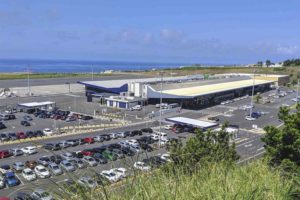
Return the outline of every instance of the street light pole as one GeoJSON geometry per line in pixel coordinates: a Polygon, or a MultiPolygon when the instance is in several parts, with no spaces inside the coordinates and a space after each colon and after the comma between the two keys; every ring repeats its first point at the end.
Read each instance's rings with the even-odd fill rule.
{"type": "Polygon", "coordinates": [[[159,73],[161,77],[160,92],[160,111],[159,126],[159,149],[161,146],[161,134],[162,136],[161,132],[162,118],[162,98],[163,82],[163,77],[164,73],[162,72],[159,73]]]}
{"type": "Polygon", "coordinates": [[[94,80],[94,72],[93,65],[91,66],[92,70],[92,80],[94,80]]]}
{"type": "Polygon", "coordinates": [[[252,94],[251,98],[250,113],[250,117],[252,117],[253,107],[253,100],[255,85],[255,72],[256,72],[254,69],[253,74],[253,81],[252,94]]]}
{"type": "Polygon", "coordinates": [[[30,83],[30,78],[29,71],[29,67],[27,70],[27,80],[28,92],[28,96],[31,96],[30,83]]]}

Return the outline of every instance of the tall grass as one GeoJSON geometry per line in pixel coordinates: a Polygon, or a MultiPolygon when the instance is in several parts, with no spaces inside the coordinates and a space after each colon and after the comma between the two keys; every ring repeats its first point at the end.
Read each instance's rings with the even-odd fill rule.
{"type": "MultiPolygon", "coordinates": [[[[114,187],[108,186],[102,187],[97,190],[86,193],[84,192],[73,197],[70,195],[68,199],[76,199],[80,200],[95,199],[111,199],[115,200],[134,199],[138,200],[143,199],[153,199],[157,200],[164,199],[176,199],[180,200],[195,199],[207,199],[222,200],[226,199],[230,200],[235,199],[262,199],[267,200],[288,199],[292,199],[292,195],[295,190],[295,178],[285,179],[281,177],[280,171],[270,169],[266,162],[259,160],[247,165],[242,166],[228,165],[224,163],[218,163],[201,166],[193,173],[188,175],[179,168],[175,168],[171,165],[147,175],[136,174],[131,178],[114,187]]],[[[293,194],[298,196],[298,193],[293,194]]]]}

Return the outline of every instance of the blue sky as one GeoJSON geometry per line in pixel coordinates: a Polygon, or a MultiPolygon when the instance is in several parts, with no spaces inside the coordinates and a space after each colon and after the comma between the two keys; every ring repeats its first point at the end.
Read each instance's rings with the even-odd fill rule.
{"type": "Polygon", "coordinates": [[[273,61],[279,61],[289,58],[300,57],[300,0],[276,1],[272,0],[210,0],[206,1],[200,0],[153,0],[149,1],[133,0],[42,0],[38,1],[28,0],[1,0],[0,7],[0,58],[21,58],[94,60],[115,61],[136,61],[196,63],[253,63],[259,60],[271,59],[273,61]]]}

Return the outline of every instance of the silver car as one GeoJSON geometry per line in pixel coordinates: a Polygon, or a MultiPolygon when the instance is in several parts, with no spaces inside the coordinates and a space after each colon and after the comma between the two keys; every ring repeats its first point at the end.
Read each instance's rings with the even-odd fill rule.
{"type": "Polygon", "coordinates": [[[60,166],[55,163],[49,163],[48,167],[51,174],[52,173],[54,175],[59,175],[63,174],[63,172],[60,166]]]}
{"type": "Polygon", "coordinates": [[[88,165],[93,167],[96,166],[97,166],[97,161],[93,158],[89,156],[85,156],[81,159],[88,164],[88,165]]]}
{"type": "Polygon", "coordinates": [[[75,159],[73,160],[69,161],[78,168],[81,169],[82,169],[87,167],[87,163],[83,161],[80,159],[75,159]]]}
{"type": "Polygon", "coordinates": [[[96,183],[92,178],[87,176],[82,176],[84,177],[80,177],[78,181],[78,184],[85,187],[92,188],[92,189],[97,187],[98,183],[97,185],[97,181],[96,183]]]}
{"type": "Polygon", "coordinates": [[[14,171],[19,172],[21,172],[25,167],[24,163],[22,162],[16,162],[14,163],[13,163],[12,167],[14,171]]]}
{"type": "Polygon", "coordinates": [[[19,156],[24,154],[24,152],[20,149],[12,149],[11,152],[13,155],[14,156],[19,156]]]}
{"type": "Polygon", "coordinates": [[[39,200],[53,200],[53,199],[52,195],[45,191],[45,190],[38,188],[36,189],[35,189],[31,195],[34,198],[32,199],[39,200]]]}
{"type": "Polygon", "coordinates": [[[75,166],[72,164],[70,164],[72,163],[66,160],[63,160],[60,164],[61,167],[64,171],[68,172],[72,172],[76,170],[75,166]]]}

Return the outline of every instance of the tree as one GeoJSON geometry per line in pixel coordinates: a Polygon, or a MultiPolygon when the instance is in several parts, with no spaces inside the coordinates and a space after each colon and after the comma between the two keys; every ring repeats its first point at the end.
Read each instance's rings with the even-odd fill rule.
{"type": "Polygon", "coordinates": [[[258,67],[262,67],[263,66],[263,62],[262,61],[258,61],[257,64],[258,67]]]}
{"type": "Polygon", "coordinates": [[[285,107],[281,107],[278,115],[279,119],[283,121],[284,127],[280,129],[273,126],[269,126],[265,127],[266,135],[262,140],[265,144],[264,146],[266,150],[266,154],[270,159],[270,164],[273,166],[281,166],[285,168],[287,167],[293,170],[297,169],[300,165],[300,107],[299,103],[296,108],[296,113],[291,113],[289,108],[285,107]]]}
{"type": "Polygon", "coordinates": [[[260,101],[260,99],[262,99],[261,95],[259,94],[258,93],[255,97],[256,104],[257,103],[261,102],[260,101]]]}
{"type": "Polygon", "coordinates": [[[226,130],[227,125],[225,124],[220,131],[212,131],[210,130],[205,132],[198,130],[195,131],[195,137],[190,138],[184,146],[181,142],[175,144],[170,147],[170,153],[175,165],[181,166],[189,172],[193,171],[198,166],[205,163],[210,162],[219,162],[223,161],[229,163],[233,163],[239,158],[236,152],[234,143],[230,144],[230,138],[231,136],[226,130]]]}
{"type": "Polygon", "coordinates": [[[272,64],[270,60],[266,60],[266,66],[268,67],[272,64]]]}

